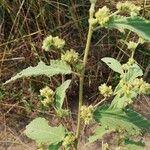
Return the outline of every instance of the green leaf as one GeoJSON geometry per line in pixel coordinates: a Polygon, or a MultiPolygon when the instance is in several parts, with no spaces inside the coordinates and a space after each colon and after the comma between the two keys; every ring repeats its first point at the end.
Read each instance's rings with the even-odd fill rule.
{"type": "Polygon", "coordinates": [[[54,145],[55,144],[51,144],[48,148],[48,150],[59,150],[60,146],[61,148],[62,142],[59,143],[54,145]]]}
{"type": "Polygon", "coordinates": [[[9,80],[4,83],[5,84],[6,84],[19,78],[33,76],[45,75],[49,77],[50,77],[54,75],[63,74],[70,74],[71,72],[71,67],[63,61],[59,60],[53,60],[52,59],[51,64],[49,67],[47,64],[46,66],[44,62],[39,62],[37,66],[33,67],[31,67],[31,66],[23,70],[19,73],[13,77],[9,80]]]}
{"type": "Polygon", "coordinates": [[[48,125],[48,121],[45,119],[40,117],[33,120],[33,121],[29,123],[30,124],[26,126],[26,128],[24,132],[27,136],[33,140],[34,140],[38,143],[47,144],[54,144],[58,143],[62,141],[65,135],[65,128],[61,125],[57,127],[52,127],[48,125]]]}
{"type": "Polygon", "coordinates": [[[129,97],[126,95],[121,96],[121,97],[118,95],[115,96],[111,103],[110,109],[111,108],[116,109],[114,108],[122,109],[129,105],[133,103],[138,94],[136,92],[132,91],[131,94],[131,96],[129,97]]]}
{"type": "MultiPolygon", "coordinates": [[[[109,107],[114,108],[120,108],[120,109],[124,108],[129,105],[132,104],[138,95],[137,91],[134,88],[130,89],[129,94],[127,95],[124,90],[124,88],[122,88],[122,84],[119,83],[116,87],[114,91],[114,95],[116,95],[112,101],[111,106],[109,107]]],[[[127,82],[126,83],[130,84],[138,77],[143,75],[143,72],[137,64],[133,64],[133,65],[129,67],[128,71],[125,74],[124,72],[122,79],[127,82]]]]}
{"type": "Polygon", "coordinates": [[[107,64],[112,70],[119,73],[120,74],[124,73],[123,72],[122,66],[121,66],[120,62],[113,58],[109,57],[105,57],[101,59],[101,60],[107,64]]]}
{"type": "Polygon", "coordinates": [[[135,141],[127,139],[125,139],[125,150],[141,150],[145,145],[145,143],[141,141],[135,141]]]}
{"type": "Polygon", "coordinates": [[[62,107],[66,93],[66,91],[69,86],[71,82],[71,80],[68,80],[66,81],[56,89],[55,99],[56,105],[56,107],[60,109],[61,107],[62,109],[62,107]]]}
{"type": "Polygon", "coordinates": [[[129,136],[132,135],[140,135],[142,133],[142,129],[146,130],[149,134],[150,132],[150,121],[148,120],[147,120],[139,114],[131,110],[128,110],[124,111],[120,109],[111,109],[106,106],[105,107],[103,106],[104,107],[99,107],[94,113],[94,117],[97,122],[101,124],[102,127],[107,129],[109,130],[113,130],[121,132],[123,132],[127,135],[129,136]]]}
{"type": "Polygon", "coordinates": [[[147,20],[141,17],[135,16],[137,17],[128,17],[116,15],[117,16],[112,16],[109,22],[108,23],[107,27],[111,29],[114,28],[121,30],[127,29],[132,31],[138,34],[138,36],[139,36],[149,41],[150,39],[150,21],[147,20]]]}
{"type": "Polygon", "coordinates": [[[141,69],[137,64],[133,64],[132,67],[131,65],[128,71],[124,76],[124,79],[127,81],[133,81],[134,79],[143,75],[143,71],[141,69]]]}
{"type": "Polygon", "coordinates": [[[104,126],[98,126],[95,131],[95,133],[92,137],[91,135],[88,140],[89,140],[89,144],[90,143],[94,142],[100,139],[102,139],[102,137],[106,134],[110,133],[114,131],[113,129],[108,129],[104,126]]]}
{"type": "MultiPolygon", "coordinates": [[[[119,97],[121,96],[116,95],[112,101],[110,107],[112,109],[122,109],[126,107],[129,103],[128,101],[129,99],[125,96],[119,97]]],[[[131,100],[131,99],[130,98],[130,100],[131,100]]]]}

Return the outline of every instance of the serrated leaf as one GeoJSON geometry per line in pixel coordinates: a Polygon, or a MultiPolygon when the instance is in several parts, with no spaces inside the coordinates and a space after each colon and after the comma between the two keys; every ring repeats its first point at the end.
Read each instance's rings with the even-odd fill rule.
{"type": "Polygon", "coordinates": [[[141,17],[135,16],[137,17],[128,17],[116,15],[117,16],[112,16],[107,26],[107,27],[111,29],[114,28],[118,29],[119,30],[127,29],[132,31],[136,33],[139,36],[149,41],[150,41],[150,21],[145,19],[141,17]]]}
{"type": "Polygon", "coordinates": [[[61,125],[57,127],[52,127],[48,125],[48,121],[45,119],[40,117],[33,120],[33,121],[29,123],[30,124],[26,126],[26,128],[24,132],[27,136],[33,140],[34,140],[38,143],[47,144],[54,144],[58,143],[62,141],[65,135],[65,128],[61,125]]]}
{"type": "Polygon", "coordinates": [[[46,65],[45,64],[45,63],[41,61],[42,62],[39,62],[37,66],[33,67],[31,67],[31,66],[23,70],[19,73],[13,77],[9,80],[4,83],[5,84],[6,84],[17,79],[24,77],[36,76],[43,75],[50,77],[54,75],[63,74],[70,74],[71,72],[71,67],[63,61],[59,60],[53,60],[52,59],[51,64],[50,66],[46,65]]]}
{"type": "Polygon", "coordinates": [[[124,73],[123,72],[122,66],[121,66],[120,62],[113,58],[109,57],[105,57],[101,59],[101,60],[107,64],[112,70],[119,73],[120,74],[124,73]]]}
{"type": "Polygon", "coordinates": [[[71,82],[71,80],[68,80],[66,81],[56,89],[55,97],[56,107],[60,109],[61,109],[63,104],[66,93],[67,88],[68,88],[71,82]]]}
{"type": "Polygon", "coordinates": [[[91,135],[88,139],[90,144],[91,143],[92,143],[98,140],[102,139],[102,137],[106,134],[110,133],[114,131],[113,129],[108,130],[110,129],[108,129],[104,126],[98,126],[95,131],[95,133],[92,137],[91,135]]]}
{"type": "Polygon", "coordinates": [[[55,144],[51,144],[48,148],[48,150],[59,150],[60,146],[61,148],[62,142],[59,143],[54,145],[55,144]]]}
{"type": "Polygon", "coordinates": [[[99,107],[94,113],[94,117],[97,122],[100,123],[101,126],[108,129],[108,130],[112,130],[124,132],[125,134],[129,136],[132,135],[140,135],[142,133],[142,129],[144,129],[148,132],[150,133],[150,121],[148,120],[147,120],[139,114],[131,110],[124,111],[120,109],[111,109],[105,106],[106,107],[99,107]]]}

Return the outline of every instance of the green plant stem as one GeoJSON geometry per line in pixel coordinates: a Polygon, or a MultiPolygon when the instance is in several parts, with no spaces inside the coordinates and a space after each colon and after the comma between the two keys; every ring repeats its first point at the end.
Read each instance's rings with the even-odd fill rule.
{"type": "Polygon", "coordinates": [[[95,105],[94,104],[94,109],[95,109],[102,103],[107,100],[106,97],[104,98],[99,102],[95,105]]]}
{"type": "Polygon", "coordinates": [[[88,32],[87,41],[84,53],[83,64],[83,70],[82,70],[79,82],[80,82],[79,85],[79,100],[78,117],[77,124],[76,137],[77,141],[78,141],[80,133],[81,122],[80,113],[81,107],[83,103],[83,89],[84,79],[85,73],[85,69],[87,62],[87,60],[89,52],[91,41],[93,31],[93,27],[90,21],[90,19],[93,19],[94,11],[95,13],[94,7],[95,9],[95,3],[92,3],[89,11],[90,16],[89,17],[89,28],[88,32]]]}

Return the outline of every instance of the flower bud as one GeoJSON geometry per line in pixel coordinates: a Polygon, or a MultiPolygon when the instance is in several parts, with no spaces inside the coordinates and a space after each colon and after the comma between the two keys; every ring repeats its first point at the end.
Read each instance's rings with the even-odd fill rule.
{"type": "Polygon", "coordinates": [[[62,145],[66,148],[70,147],[70,146],[74,145],[75,139],[76,139],[74,135],[71,133],[67,135],[64,139],[62,145]]]}
{"type": "Polygon", "coordinates": [[[139,44],[131,41],[127,44],[129,50],[134,51],[137,47],[138,45],[139,44]]]}
{"type": "Polygon", "coordinates": [[[150,84],[145,82],[140,86],[139,93],[140,94],[149,94],[150,92],[150,84]]]}
{"type": "Polygon", "coordinates": [[[132,2],[127,1],[125,2],[118,2],[116,6],[119,12],[124,13],[126,13],[131,14],[129,15],[133,17],[139,15],[139,10],[140,12],[141,8],[133,4],[132,2]]]}
{"type": "Polygon", "coordinates": [[[126,82],[122,87],[122,94],[126,94],[128,96],[131,94],[132,90],[132,85],[130,83],[126,82]]]}
{"type": "Polygon", "coordinates": [[[128,12],[130,12],[130,6],[132,3],[128,1],[124,2],[118,2],[116,6],[116,8],[117,8],[119,12],[123,13],[128,12]]]}
{"type": "Polygon", "coordinates": [[[136,62],[133,58],[129,58],[128,62],[126,63],[130,66],[136,63],[136,62]]]}
{"type": "Polygon", "coordinates": [[[129,65],[127,64],[123,64],[122,67],[123,70],[127,71],[129,69],[129,65]]]}
{"type": "Polygon", "coordinates": [[[46,148],[45,144],[41,143],[37,143],[37,145],[38,149],[36,150],[44,150],[46,148]]]}
{"type": "Polygon", "coordinates": [[[54,91],[47,86],[46,87],[40,90],[40,96],[43,98],[41,102],[44,106],[48,106],[50,104],[54,101],[54,93],[55,95],[54,91]]]}
{"type": "Polygon", "coordinates": [[[131,7],[130,6],[131,10],[130,16],[132,17],[137,16],[138,16],[141,9],[141,7],[135,6],[133,3],[131,7]]]}
{"type": "Polygon", "coordinates": [[[101,94],[105,97],[109,97],[112,96],[113,93],[112,88],[111,86],[107,86],[105,83],[103,84],[100,86],[99,85],[99,90],[101,94]]]}
{"type": "Polygon", "coordinates": [[[126,83],[122,78],[119,83],[120,86],[122,86],[126,84],[126,83]]]}
{"type": "Polygon", "coordinates": [[[49,36],[48,37],[44,39],[42,49],[46,50],[44,51],[49,51],[52,46],[59,49],[63,48],[65,44],[65,41],[64,40],[59,38],[58,36],[54,37],[52,37],[51,35],[49,36]]]}
{"type": "Polygon", "coordinates": [[[136,89],[139,89],[142,84],[144,83],[143,79],[139,79],[137,78],[132,82],[132,86],[136,89]]]}
{"type": "Polygon", "coordinates": [[[43,40],[42,50],[43,48],[45,51],[49,51],[51,46],[53,45],[53,37],[51,35],[49,36],[43,40]]]}
{"type": "Polygon", "coordinates": [[[136,78],[132,83],[133,88],[139,93],[137,94],[149,94],[150,92],[150,84],[145,82],[142,78],[140,79],[136,78]]]}
{"type": "Polygon", "coordinates": [[[137,62],[132,58],[129,58],[129,59],[127,63],[122,65],[122,69],[125,71],[127,71],[130,67],[131,66],[137,62]]]}
{"type": "Polygon", "coordinates": [[[49,106],[49,105],[53,100],[47,97],[45,97],[41,102],[43,105],[43,106],[47,107],[45,106],[49,106]]]}
{"type": "Polygon", "coordinates": [[[80,116],[83,120],[85,124],[85,125],[89,125],[92,120],[93,116],[94,107],[91,105],[90,106],[86,107],[88,106],[82,106],[80,111],[80,113],[81,111],[80,116]]]}
{"type": "Polygon", "coordinates": [[[95,13],[95,16],[99,24],[103,27],[105,27],[108,22],[110,18],[109,16],[110,12],[110,10],[105,6],[101,8],[95,13]]]}
{"type": "Polygon", "coordinates": [[[54,46],[59,49],[62,49],[64,47],[65,43],[65,42],[62,38],[61,40],[58,36],[53,38],[54,46]]]}
{"type": "Polygon", "coordinates": [[[79,54],[72,49],[68,50],[67,49],[66,53],[61,55],[61,60],[62,60],[68,63],[69,64],[73,64],[77,63],[77,62],[79,58],[79,54]]]}

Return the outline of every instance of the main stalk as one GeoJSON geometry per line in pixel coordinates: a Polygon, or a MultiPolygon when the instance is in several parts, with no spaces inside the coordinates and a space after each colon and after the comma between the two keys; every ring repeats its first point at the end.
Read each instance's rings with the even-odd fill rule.
{"type": "Polygon", "coordinates": [[[88,32],[86,45],[84,53],[83,64],[83,70],[82,70],[79,82],[80,82],[79,85],[79,99],[78,118],[77,124],[76,137],[78,141],[80,134],[81,121],[80,114],[81,107],[83,103],[83,88],[85,73],[85,69],[87,62],[87,60],[90,48],[91,41],[93,30],[92,20],[94,15],[95,9],[94,10],[95,6],[95,2],[90,4],[92,5],[91,6],[89,10],[89,28],[88,32]]]}

